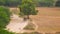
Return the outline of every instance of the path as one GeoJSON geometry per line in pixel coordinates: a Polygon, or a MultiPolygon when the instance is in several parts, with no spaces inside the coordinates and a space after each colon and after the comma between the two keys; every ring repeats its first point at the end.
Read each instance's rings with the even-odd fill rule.
{"type": "Polygon", "coordinates": [[[23,32],[23,29],[26,25],[27,27],[28,21],[23,21],[23,19],[19,17],[18,16],[18,15],[13,14],[12,19],[11,17],[11,21],[6,27],[7,30],[18,33],[23,32]]]}

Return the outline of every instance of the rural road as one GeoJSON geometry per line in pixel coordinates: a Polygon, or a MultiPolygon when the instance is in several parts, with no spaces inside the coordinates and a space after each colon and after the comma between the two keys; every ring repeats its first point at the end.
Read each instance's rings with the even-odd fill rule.
{"type": "Polygon", "coordinates": [[[23,21],[23,19],[19,17],[18,16],[18,15],[13,14],[11,21],[6,27],[6,29],[10,31],[10,32],[14,32],[18,33],[23,32],[23,29],[26,25],[27,27],[28,21],[23,21]]]}

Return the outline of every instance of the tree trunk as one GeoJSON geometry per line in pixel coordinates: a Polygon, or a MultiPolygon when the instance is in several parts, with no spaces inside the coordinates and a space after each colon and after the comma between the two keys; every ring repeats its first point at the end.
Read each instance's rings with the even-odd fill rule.
{"type": "Polygon", "coordinates": [[[27,15],[27,19],[29,19],[29,15],[27,15]]]}
{"type": "Polygon", "coordinates": [[[28,20],[29,18],[30,20],[29,15],[25,16],[24,17],[24,21],[28,20]]]}

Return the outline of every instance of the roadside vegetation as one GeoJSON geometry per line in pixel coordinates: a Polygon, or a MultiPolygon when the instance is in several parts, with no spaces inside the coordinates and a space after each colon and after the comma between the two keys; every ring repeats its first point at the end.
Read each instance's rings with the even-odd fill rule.
{"type": "Polygon", "coordinates": [[[5,28],[5,27],[10,21],[10,12],[8,8],[6,7],[0,6],[0,26],[1,28],[5,28]]]}
{"type": "Polygon", "coordinates": [[[0,34],[16,34],[12,32],[7,32],[9,31],[2,29],[4,30],[0,30],[0,34]]]}
{"type": "Polygon", "coordinates": [[[10,32],[9,33],[6,29],[5,31],[6,26],[10,21],[10,12],[8,7],[6,7],[0,6],[0,34],[14,34],[10,32]]]}

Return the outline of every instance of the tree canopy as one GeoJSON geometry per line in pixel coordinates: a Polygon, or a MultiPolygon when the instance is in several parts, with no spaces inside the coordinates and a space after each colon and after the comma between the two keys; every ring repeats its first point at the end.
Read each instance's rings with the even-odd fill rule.
{"type": "Polygon", "coordinates": [[[27,16],[32,15],[36,15],[37,13],[38,12],[34,9],[37,7],[34,6],[36,6],[34,1],[32,0],[22,0],[22,2],[19,8],[20,8],[20,14],[27,15],[27,16]]]}

